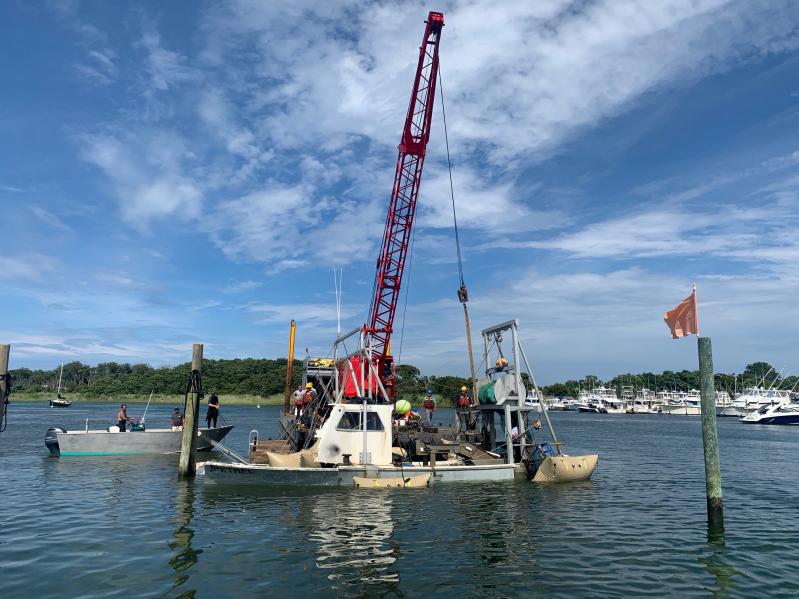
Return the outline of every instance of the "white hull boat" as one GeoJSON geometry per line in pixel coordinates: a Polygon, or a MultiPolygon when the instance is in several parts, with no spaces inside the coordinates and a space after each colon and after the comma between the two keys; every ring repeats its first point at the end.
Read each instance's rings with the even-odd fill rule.
{"type": "MultiPolygon", "coordinates": [[[[57,456],[99,456],[122,455],[159,454],[181,453],[183,430],[155,429],[142,431],[114,432],[95,430],[67,431],[53,426],[46,432],[45,443],[51,454],[57,456]]],[[[198,430],[197,451],[210,451],[213,447],[210,441],[219,442],[233,429],[232,425],[208,429],[202,428],[198,430]]]]}
{"type": "Polygon", "coordinates": [[[457,482],[513,481],[518,472],[523,479],[526,475],[516,464],[478,465],[440,465],[433,468],[429,466],[380,466],[362,465],[338,466],[330,468],[310,467],[273,467],[264,465],[226,464],[218,462],[207,462],[203,468],[207,482],[215,484],[234,484],[268,486],[354,486],[354,477],[385,479],[389,480],[424,475],[431,475],[430,484],[457,482]]]}
{"type": "Polygon", "coordinates": [[[669,415],[673,415],[692,416],[701,415],[701,407],[696,405],[670,405],[665,407],[669,415]]]}
{"type": "Polygon", "coordinates": [[[740,422],[747,424],[776,425],[799,425],[799,404],[775,404],[773,405],[764,406],[757,410],[740,419],[740,422]]]}

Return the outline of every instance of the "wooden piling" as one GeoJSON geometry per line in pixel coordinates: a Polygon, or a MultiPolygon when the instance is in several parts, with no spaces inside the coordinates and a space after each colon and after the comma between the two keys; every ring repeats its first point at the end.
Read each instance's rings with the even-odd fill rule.
{"type": "Polygon", "coordinates": [[[5,429],[6,419],[6,399],[7,388],[5,376],[8,372],[8,366],[10,349],[10,345],[6,344],[0,344],[0,433],[5,429]]]}
{"type": "MultiPolygon", "coordinates": [[[[0,344],[0,377],[6,375],[8,371],[8,366],[10,349],[10,345],[6,344],[0,344]]],[[[0,397],[4,397],[5,391],[5,381],[2,379],[0,379],[0,397]]]]}
{"type": "MultiPolygon", "coordinates": [[[[179,466],[179,476],[184,477],[192,477],[196,475],[196,457],[197,439],[201,396],[198,389],[191,387],[189,391],[186,403],[183,427],[183,433],[179,466]]],[[[197,372],[202,375],[203,344],[193,344],[191,373],[197,372]]]]}
{"type": "Polygon", "coordinates": [[[711,341],[710,337],[698,337],[698,354],[699,360],[702,424],[707,502],[708,526],[711,533],[723,532],[724,527],[723,518],[722,484],[721,480],[715,403],[714,376],[711,341]]]}

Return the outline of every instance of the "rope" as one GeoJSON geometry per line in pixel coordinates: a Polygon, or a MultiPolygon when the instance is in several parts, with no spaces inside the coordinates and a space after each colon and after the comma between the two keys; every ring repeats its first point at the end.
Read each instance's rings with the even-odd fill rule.
{"type": "Polygon", "coordinates": [[[451,162],[449,145],[448,140],[448,131],[446,119],[444,96],[442,72],[439,65],[439,87],[441,99],[441,104],[448,166],[453,217],[456,244],[459,276],[461,287],[465,287],[460,243],[455,204],[451,162]]]}
{"type": "Polygon", "coordinates": [[[5,430],[7,423],[7,407],[9,403],[9,399],[11,392],[11,386],[12,386],[10,373],[0,375],[0,381],[4,382],[4,390],[0,398],[0,434],[5,430]]]}
{"type": "MultiPolygon", "coordinates": [[[[204,395],[202,389],[202,377],[200,371],[195,369],[191,371],[187,384],[185,393],[184,402],[183,413],[185,417],[188,400],[190,393],[196,393],[199,401],[202,401],[204,395]]],[[[199,414],[195,414],[195,419],[198,419],[199,414]]]]}
{"type": "Polygon", "coordinates": [[[404,332],[410,284],[412,270],[416,228],[414,227],[412,231],[412,236],[410,248],[410,253],[408,267],[408,273],[406,279],[405,294],[402,319],[401,320],[401,331],[398,355],[397,360],[397,364],[401,364],[402,351],[404,339],[404,332]]]}

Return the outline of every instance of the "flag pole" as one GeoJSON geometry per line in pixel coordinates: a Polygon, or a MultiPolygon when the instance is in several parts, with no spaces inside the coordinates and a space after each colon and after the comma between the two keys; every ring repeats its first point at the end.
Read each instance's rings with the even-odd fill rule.
{"type": "Polygon", "coordinates": [[[712,542],[722,540],[724,530],[722,493],[716,416],[714,374],[711,339],[699,336],[697,295],[695,281],[691,295],[665,314],[664,319],[672,332],[672,338],[676,339],[693,334],[697,334],[700,378],[700,393],[707,507],[709,540],[712,542]]]}
{"type": "Polygon", "coordinates": [[[708,527],[708,532],[711,539],[718,539],[724,531],[722,488],[718,442],[715,399],[714,374],[711,339],[707,337],[700,337],[697,334],[700,377],[700,388],[702,427],[706,488],[708,527]]]}

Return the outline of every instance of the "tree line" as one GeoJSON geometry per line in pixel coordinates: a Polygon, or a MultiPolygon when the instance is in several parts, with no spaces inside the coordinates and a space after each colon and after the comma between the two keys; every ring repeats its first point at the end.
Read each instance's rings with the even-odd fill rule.
{"type": "MultiPolygon", "coordinates": [[[[64,365],[62,385],[66,391],[88,396],[120,395],[146,395],[150,393],[179,395],[184,393],[191,367],[190,363],[154,368],[146,364],[107,362],[91,366],[76,361],[64,365]]],[[[287,359],[251,359],[203,360],[203,386],[205,391],[221,394],[259,395],[265,397],[284,392],[287,359]]],[[[685,391],[699,388],[699,371],[684,370],[676,372],[667,370],[660,373],[620,374],[604,382],[594,375],[540,387],[546,396],[575,396],[583,389],[591,389],[601,385],[612,388],[620,395],[623,387],[685,391]]],[[[445,404],[453,402],[462,386],[472,389],[468,378],[448,375],[440,376],[426,376],[414,365],[404,364],[397,367],[397,399],[417,400],[429,389],[445,404]]],[[[732,392],[750,386],[793,388],[799,381],[797,376],[781,377],[779,372],[766,362],[749,363],[741,374],[716,373],[715,378],[716,389],[732,392]]],[[[48,370],[20,368],[11,371],[13,390],[25,392],[54,392],[58,384],[59,368],[48,370]]],[[[301,383],[302,375],[302,361],[294,360],[292,382],[294,388],[301,383]]],[[[523,379],[529,389],[530,381],[524,372],[523,379]]]]}
{"type": "MultiPolygon", "coordinates": [[[[184,394],[191,369],[191,363],[154,368],[146,364],[135,364],[108,362],[90,366],[77,361],[64,364],[62,383],[65,391],[96,397],[115,394],[146,395],[153,391],[157,394],[184,394]]],[[[267,396],[283,392],[286,377],[287,359],[259,359],[203,360],[203,388],[206,393],[254,395],[267,396]]],[[[59,380],[60,367],[52,370],[34,370],[22,368],[11,371],[13,389],[18,392],[55,391],[59,380]]],[[[292,381],[295,387],[300,384],[302,376],[302,361],[294,360],[292,381]]]]}
{"type": "MultiPolygon", "coordinates": [[[[698,370],[666,371],[659,374],[648,372],[636,374],[628,373],[618,375],[604,382],[592,374],[578,380],[572,380],[543,387],[546,396],[577,396],[580,390],[589,390],[602,385],[615,390],[620,397],[623,387],[631,387],[636,390],[646,388],[655,391],[667,390],[674,391],[686,391],[700,388],[700,374],[698,370]]],[[[777,388],[788,389],[799,388],[799,376],[782,377],[779,371],[768,363],[760,361],[748,364],[742,373],[715,373],[714,378],[714,385],[717,391],[726,391],[730,393],[740,392],[743,388],[758,386],[766,388],[777,388]]]]}

